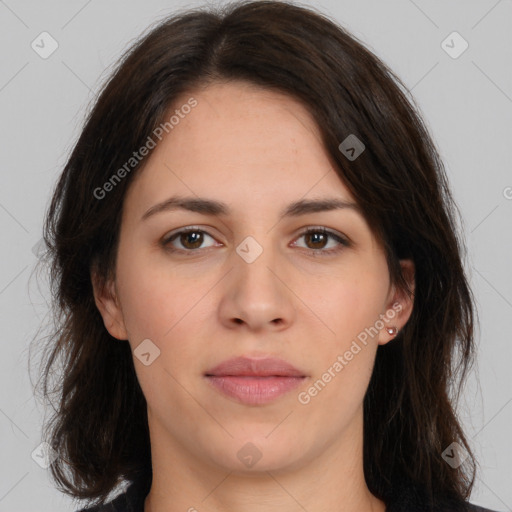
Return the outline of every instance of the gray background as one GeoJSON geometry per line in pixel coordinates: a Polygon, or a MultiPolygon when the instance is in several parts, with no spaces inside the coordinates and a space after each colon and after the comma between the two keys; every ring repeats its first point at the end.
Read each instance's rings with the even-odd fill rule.
{"type": "MultiPolygon", "coordinates": [[[[512,421],[511,336],[512,301],[511,256],[512,175],[511,170],[512,84],[512,2],[508,0],[463,1],[377,0],[304,1],[333,17],[358,37],[401,77],[416,99],[443,158],[464,222],[462,227],[468,248],[467,267],[479,311],[481,329],[477,332],[478,360],[458,410],[481,467],[470,501],[501,511],[512,510],[512,444],[507,436],[512,421]],[[455,30],[469,43],[469,48],[456,59],[447,54],[440,43],[455,30]]],[[[34,462],[32,455],[40,443],[44,409],[34,398],[28,372],[28,346],[47,311],[48,290],[31,275],[37,259],[33,249],[41,238],[42,219],[54,183],[79,132],[84,113],[117,56],[152,23],[179,7],[201,4],[158,0],[132,1],[68,0],[40,1],[0,0],[0,124],[1,156],[0,223],[2,235],[2,262],[0,273],[1,334],[0,384],[0,511],[73,511],[79,505],[53,487],[47,471],[34,462]],[[40,57],[30,45],[45,30],[58,42],[58,48],[47,60],[40,57]]]]}

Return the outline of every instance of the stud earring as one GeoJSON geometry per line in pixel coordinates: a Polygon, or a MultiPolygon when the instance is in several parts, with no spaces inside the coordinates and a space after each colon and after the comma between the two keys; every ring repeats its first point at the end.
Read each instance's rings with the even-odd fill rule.
{"type": "Polygon", "coordinates": [[[389,335],[396,335],[398,333],[398,329],[395,327],[386,327],[386,329],[389,335]]]}

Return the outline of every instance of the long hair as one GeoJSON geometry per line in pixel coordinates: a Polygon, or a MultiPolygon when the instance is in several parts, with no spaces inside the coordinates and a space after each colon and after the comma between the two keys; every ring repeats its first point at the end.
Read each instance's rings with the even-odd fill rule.
{"type": "Polygon", "coordinates": [[[146,403],[137,379],[129,345],[109,336],[94,301],[90,269],[95,268],[102,283],[114,275],[122,207],[126,191],[149,157],[122,173],[117,172],[167,118],[178,97],[211,83],[240,80],[289,95],[305,105],[319,127],[324,147],[336,165],[336,172],[359,204],[370,227],[384,249],[392,283],[411,295],[398,260],[409,257],[415,264],[414,306],[408,322],[393,341],[378,348],[373,372],[364,401],[364,471],[369,491],[387,503],[404,487],[425,489],[425,505],[433,509],[445,498],[460,504],[470,496],[477,465],[454,409],[474,356],[474,300],[463,269],[464,243],[457,231],[455,206],[443,164],[413,99],[408,99],[407,89],[392,71],[348,31],[315,10],[283,1],[253,1],[182,11],[158,23],[125,52],[90,110],[83,128],[56,185],[46,216],[43,235],[47,248],[54,321],[40,369],[43,398],[58,394],[58,403],[50,420],[44,424],[45,439],[58,456],[49,468],[59,490],[75,498],[103,503],[119,483],[136,480],[152,467],[146,403]],[[354,135],[366,145],[363,154],[351,161],[338,148],[349,135],[354,135]],[[463,465],[452,468],[441,455],[455,441],[469,454],[463,465]],[[115,173],[123,178],[112,182],[115,173]]]}

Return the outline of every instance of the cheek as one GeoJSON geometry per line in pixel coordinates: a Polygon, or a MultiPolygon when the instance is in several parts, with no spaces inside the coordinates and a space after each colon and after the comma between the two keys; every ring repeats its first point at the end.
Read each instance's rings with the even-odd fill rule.
{"type": "Polygon", "coordinates": [[[381,276],[376,275],[367,270],[358,275],[354,272],[344,275],[339,275],[332,278],[328,287],[324,287],[308,294],[309,299],[304,301],[323,321],[335,335],[338,341],[337,347],[344,346],[357,336],[361,331],[374,325],[379,316],[385,297],[385,292],[381,276]]]}
{"type": "MultiPolygon", "coordinates": [[[[131,348],[134,353],[134,364],[138,379],[149,406],[155,411],[164,411],[170,402],[186,412],[190,396],[184,391],[182,384],[186,389],[193,388],[187,380],[197,368],[197,354],[201,353],[198,330],[202,324],[196,321],[198,315],[206,315],[205,305],[199,302],[204,292],[192,286],[190,279],[176,276],[163,276],[158,267],[145,264],[139,265],[135,256],[128,261],[120,262],[118,267],[119,291],[121,299],[124,320],[131,348]],[[137,359],[137,347],[148,338],[159,350],[158,356],[147,366],[137,359]]],[[[148,345],[152,357],[157,353],[156,349],[148,345]]]]}
{"type": "Polygon", "coordinates": [[[362,401],[371,377],[377,345],[375,339],[376,332],[371,329],[379,318],[382,299],[382,287],[375,286],[374,276],[363,279],[346,279],[322,300],[325,307],[323,314],[318,314],[335,334],[324,337],[324,342],[317,345],[317,350],[321,350],[323,354],[316,353],[319,363],[310,391],[313,394],[317,393],[319,398],[314,400],[322,410],[328,411],[335,423],[344,421],[353,414],[362,401]]]}
{"type": "Polygon", "coordinates": [[[160,340],[164,340],[165,336],[187,311],[187,287],[178,278],[163,274],[160,267],[151,263],[141,252],[131,251],[130,247],[121,248],[117,268],[117,281],[124,322],[132,344],[136,344],[146,338],[154,340],[156,344],[160,345],[160,340]],[[130,253],[130,257],[124,256],[130,253]]]}
{"type": "MultiPolygon", "coordinates": [[[[209,336],[203,332],[205,319],[210,316],[215,304],[212,304],[212,296],[205,297],[205,289],[209,289],[212,285],[199,286],[192,276],[157,265],[152,265],[142,258],[139,265],[136,255],[124,264],[120,261],[118,274],[123,317],[132,351],[136,349],[142,341],[148,339],[157,346],[160,352],[155,362],[157,368],[163,366],[173,375],[179,376],[183,371],[187,372],[197,364],[197,356],[204,348],[200,342],[209,336]]],[[[141,378],[145,382],[148,368],[143,368],[135,361],[142,373],[141,378]]],[[[151,372],[150,383],[157,378],[155,373],[151,372]]],[[[170,375],[162,374],[159,378],[167,379],[170,375]]]]}

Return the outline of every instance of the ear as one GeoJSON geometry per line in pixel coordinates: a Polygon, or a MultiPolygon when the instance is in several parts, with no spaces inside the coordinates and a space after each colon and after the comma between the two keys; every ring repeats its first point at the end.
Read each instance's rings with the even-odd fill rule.
{"type": "Polygon", "coordinates": [[[102,317],[106,329],[112,336],[120,340],[127,340],[128,338],[120,304],[118,299],[114,281],[110,280],[104,283],[100,281],[95,271],[91,269],[91,280],[93,288],[94,297],[96,305],[102,317]]]}
{"type": "Polygon", "coordinates": [[[397,290],[394,284],[391,288],[386,309],[381,316],[384,325],[379,333],[378,339],[378,343],[382,345],[386,344],[398,335],[396,334],[389,334],[386,328],[397,327],[397,333],[402,330],[409,319],[413,309],[414,303],[415,281],[415,267],[413,261],[409,259],[403,259],[400,263],[404,277],[412,293],[412,297],[405,291],[397,290]]]}

